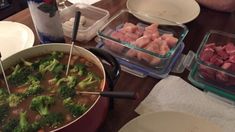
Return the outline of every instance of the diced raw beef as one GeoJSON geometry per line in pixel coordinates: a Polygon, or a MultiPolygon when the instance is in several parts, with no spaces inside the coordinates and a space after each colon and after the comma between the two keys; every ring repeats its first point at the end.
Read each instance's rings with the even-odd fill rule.
{"type": "Polygon", "coordinates": [[[215,49],[216,45],[215,43],[209,43],[205,45],[205,48],[210,48],[215,49]]]}
{"type": "Polygon", "coordinates": [[[225,73],[219,72],[217,72],[216,75],[216,80],[220,82],[224,82],[223,83],[228,81],[229,79],[229,75],[228,77],[225,73]]]}
{"type": "Polygon", "coordinates": [[[200,57],[200,59],[205,62],[209,62],[210,58],[213,56],[215,51],[211,48],[206,48],[201,52],[200,57]]]}
{"type": "Polygon", "coordinates": [[[215,70],[205,67],[207,66],[202,66],[202,64],[199,69],[200,74],[206,79],[209,79],[214,80],[215,78],[215,72],[216,74],[215,70]]]}
{"type": "Polygon", "coordinates": [[[235,63],[235,55],[231,55],[229,58],[229,61],[233,63],[235,63]]]}
{"type": "Polygon", "coordinates": [[[232,63],[226,62],[220,67],[226,70],[228,70],[232,65],[232,63]]]}
{"type": "Polygon", "coordinates": [[[235,47],[233,43],[227,43],[224,47],[226,52],[230,55],[235,55],[235,47]]]}
{"type": "Polygon", "coordinates": [[[228,59],[229,58],[229,54],[227,54],[227,53],[224,49],[224,47],[223,49],[220,45],[219,47],[216,47],[215,49],[218,55],[224,60],[228,59]]]}
{"type": "Polygon", "coordinates": [[[210,62],[215,65],[217,66],[221,66],[223,64],[223,60],[217,55],[215,54],[210,58],[210,62]]]}

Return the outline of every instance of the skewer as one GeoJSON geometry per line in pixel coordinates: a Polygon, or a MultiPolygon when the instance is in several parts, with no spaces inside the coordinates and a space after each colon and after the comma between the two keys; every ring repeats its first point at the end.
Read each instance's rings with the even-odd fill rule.
{"type": "Polygon", "coordinates": [[[73,50],[74,44],[75,40],[76,42],[77,31],[78,33],[78,28],[80,20],[81,12],[79,11],[77,11],[75,15],[75,19],[73,27],[72,38],[72,43],[70,49],[69,57],[66,71],[66,77],[68,75],[70,63],[73,50]]]}
{"type": "Polygon", "coordinates": [[[7,87],[8,92],[10,95],[10,90],[7,80],[4,69],[2,63],[1,56],[2,58],[1,51],[0,53],[0,65],[4,79],[5,83],[7,87]]]}

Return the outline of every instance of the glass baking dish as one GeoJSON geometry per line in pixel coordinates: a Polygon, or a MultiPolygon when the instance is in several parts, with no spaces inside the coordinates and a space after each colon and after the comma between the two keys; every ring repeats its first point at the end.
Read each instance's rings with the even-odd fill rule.
{"type": "Polygon", "coordinates": [[[210,91],[219,95],[235,101],[235,46],[235,34],[226,33],[221,31],[211,30],[205,36],[195,56],[195,62],[192,67],[192,68],[188,77],[191,82],[195,85],[205,90],[210,91]]]}
{"type": "Polygon", "coordinates": [[[71,38],[72,34],[73,24],[76,10],[81,12],[80,22],[78,32],[76,39],[77,40],[86,42],[92,39],[96,34],[97,30],[103,26],[107,21],[110,15],[108,11],[100,8],[82,3],[77,3],[61,10],[60,13],[62,25],[64,33],[64,35],[71,38]]]}
{"type": "MultiPolygon", "coordinates": [[[[141,67],[145,67],[154,71],[155,70],[159,71],[160,70],[164,70],[171,62],[172,58],[182,42],[188,32],[188,30],[185,25],[170,21],[163,18],[157,17],[152,17],[145,14],[139,12],[135,12],[127,10],[122,10],[108,21],[102,28],[98,30],[98,35],[100,39],[101,43],[103,43],[103,47],[118,58],[122,60],[141,67]],[[136,35],[138,30],[142,30],[147,31],[146,27],[150,27],[151,23],[141,20],[141,18],[145,18],[147,17],[158,26],[156,29],[159,33],[158,38],[162,39],[163,34],[170,34],[177,39],[177,40],[174,46],[170,47],[168,51],[163,54],[155,52],[146,48],[149,47],[150,43],[155,40],[150,40],[149,45],[148,43],[146,47],[139,46],[133,44],[140,38],[144,38],[144,33],[140,35],[134,39],[130,39],[128,42],[128,37],[124,40],[112,37],[115,32],[118,32],[124,29],[127,30],[129,29],[125,28],[126,23],[130,23],[134,25],[139,28],[135,30],[136,35]],[[161,24],[157,24],[158,21],[161,21],[161,24]],[[150,58],[149,61],[145,58],[150,58]],[[134,51],[135,56],[132,55],[134,51]]],[[[129,32],[128,30],[124,33],[129,32]]],[[[163,45],[165,44],[160,43],[163,45]]],[[[127,35],[129,34],[124,34],[127,35]]]]}

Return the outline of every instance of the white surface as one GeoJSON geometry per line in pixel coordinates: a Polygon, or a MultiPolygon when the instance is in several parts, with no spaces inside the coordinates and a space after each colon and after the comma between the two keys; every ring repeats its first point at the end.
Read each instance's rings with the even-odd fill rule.
{"type": "Polygon", "coordinates": [[[179,77],[174,76],[170,76],[164,79],[163,79],[156,85],[154,87],[150,93],[140,104],[136,109],[136,112],[140,114],[163,111],[175,111],[188,113],[205,118],[213,122],[218,124],[222,129],[223,127],[224,132],[235,132],[235,110],[234,106],[229,104],[210,96],[194,87],[179,77]]]}
{"type": "Polygon", "coordinates": [[[20,23],[7,21],[0,21],[0,51],[2,54],[2,59],[4,59],[9,56],[17,52],[26,48],[33,46],[34,42],[34,35],[31,29],[24,25],[20,23]]]}
{"type": "Polygon", "coordinates": [[[214,124],[203,119],[198,117],[183,113],[179,112],[168,111],[164,111],[162,112],[158,112],[147,114],[142,115],[132,120],[119,130],[119,132],[222,132],[222,130],[214,124]]]}
{"type": "Polygon", "coordinates": [[[90,5],[100,1],[101,0],[67,0],[70,2],[74,4],[75,3],[82,3],[90,5]]]}
{"type": "MultiPolygon", "coordinates": [[[[128,0],[126,4],[127,8],[130,10],[134,11],[141,12],[146,15],[159,17],[172,21],[180,23],[186,23],[191,21],[196,18],[199,14],[200,10],[200,8],[198,4],[195,0],[128,0]]],[[[154,22],[154,20],[148,17],[137,17],[145,21],[152,22],[154,22]]],[[[164,22],[158,21],[158,23],[163,24],[164,24],[164,22]]]]}

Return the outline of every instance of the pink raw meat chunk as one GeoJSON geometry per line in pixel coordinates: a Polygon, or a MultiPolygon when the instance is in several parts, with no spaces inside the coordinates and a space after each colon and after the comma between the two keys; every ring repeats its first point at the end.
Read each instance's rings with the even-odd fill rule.
{"type": "Polygon", "coordinates": [[[216,72],[214,70],[201,65],[199,70],[201,75],[205,78],[208,79],[214,80],[215,78],[215,74],[216,72]]]}
{"type": "Polygon", "coordinates": [[[206,44],[205,47],[206,48],[210,48],[215,49],[216,48],[216,44],[214,43],[208,43],[210,44],[206,44]]]}
{"type": "Polygon", "coordinates": [[[139,28],[137,26],[131,23],[127,23],[129,22],[125,23],[122,29],[120,30],[123,32],[127,32],[132,33],[137,32],[135,31],[139,28]]]}
{"type": "MultiPolygon", "coordinates": [[[[107,40],[105,42],[105,46],[112,50],[116,52],[122,52],[122,51],[124,48],[124,46],[123,46],[118,43],[107,40]]],[[[116,40],[121,40],[125,37],[124,36],[121,32],[116,31],[112,33],[111,36],[113,38],[118,39],[116,40]]]]}
{"type": "Polygon", "coordinates": [[[219,56],[224,60],[228,59],[229,58],[229,54],[227,54],[227,53],[224,49],[223,47],[219,46],[215,48],[216,51],[219,56]]]}
{"type": "Polygon", "coordinates": [[[235,47],[233,43],[227,43],[224,47],[226,52],[230,55],[235,55],[235,47]]]}
{"type": "Polygon", "coordinates": [[[220,58],[218,55],[213,55],[210,59],[210,63],[211,63],[217,66],[221,66],[223,64],[223,60],[221,59],[220,58]]]}
{"type": "Polygon", "coordinates": [[[220,72],[217,72],[216,75],[216,80],[220,82],[224,82],[224,83],[228,81],[229,81],[229,76],[224,73],[220,72]]]}
{"type": "Polygon", "coordinates": [[[138,47],[143,48],[150,43],[151,40],[150,37],[146,36],[141,36],[143,37],[138,38],[133,44],[138,47]]]}
{"type": "Polygon", "coordinates": [[[235,55],[231,55],[229,58],[229,61],[233,63],[235,63],[235,55]]]}
{"type": "Polygon", "coordinates": [[[173,36],[173,34],[163,34],[161,37],[164,41],[165,39],[169,47],[173,47],[177,44],[178,40],[178,39],[173,36]]]}
{"type": "Polygon", "coordinates": [[[129,49],[126,53],[126,57],[127,56],[131,58],[138,56],[137,55],[137,51],[133,49],[129,49]]]}
{"type": "Polygon", "coordinates": [[[200,55],[200,59],[205,62],[209,62],[210,58],[214,55],[215,51],[211,48],[205,48],[200,55]]]}

